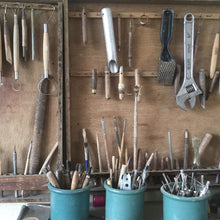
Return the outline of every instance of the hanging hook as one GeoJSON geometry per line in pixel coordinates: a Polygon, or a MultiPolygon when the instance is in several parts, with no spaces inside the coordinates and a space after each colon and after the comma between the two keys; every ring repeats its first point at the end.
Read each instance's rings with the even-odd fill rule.
{"type": "Polygon", "coordinates": [[[139,21],[139,23],[143,26],[148,25],[149,24],[149,20],[148,16],[144,13],[144,14],[140,16],[139,21]],[[146,20],[146,21],[145,22],[145,20],[146,20]]]}
{"type": "Polygon", "coordinates": [[[56,8],[54,7],[56,6],[51,5],[51,6],[53,9],[51,14],[46,23],[49,24],[49,22],[54,13],[56,8]]]}

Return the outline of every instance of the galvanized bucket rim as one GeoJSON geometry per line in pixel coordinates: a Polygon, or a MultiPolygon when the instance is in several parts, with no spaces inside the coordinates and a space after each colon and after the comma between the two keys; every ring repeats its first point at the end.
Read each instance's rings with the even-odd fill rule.
{"type": "Polygon", "coordinates": [[[141,189],[127,190],[123,190],[112,188],[107,185],[107,179],[104,183],[104,188],[107,190],[117,194],[126,195],[131,195],[143,193],[146,189],[147,187],[146,183],[145,186],[144,185],[141,189]]]}
{"type": "Polygon", "coordinates": [[[50,191],[60,194],[65,195],[63,194],[69,195],[82,193],[88,190],[90,190],[93,185],[91,182],[90,182],[88,186],[84,188],[80,189],[71,190],[69,189],[61,189],[53,187],[50,183],[48,183],[48,187],[50,191]]]}
{"type": "Polygon", "coordinates": [[[161,186],[160,190],[163,195],[169,198],[180,201],[192,202],[196,202],[210,198],[211,194],[209,190],[208,193],[205,195],[201,197],[183,197],[171,194],[167,192],[164,188],[164,186],[161,186]]]}

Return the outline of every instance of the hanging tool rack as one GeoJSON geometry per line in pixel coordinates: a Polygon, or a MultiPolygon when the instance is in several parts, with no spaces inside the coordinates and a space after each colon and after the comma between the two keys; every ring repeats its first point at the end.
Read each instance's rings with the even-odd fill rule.
{"type": "MultiPolygon", "coordinates": [[[[207,70],[209,69],[212,46],[220,9],[219,1],[190,0],[186,1],[173,0],[151,2],[147,0],[141,0],[134,2],[129,0],[113,1],[95,1],[91,5],[90,1],[60,1],[50,0],[46,3],[42,0],[14,1],[0,3],[0,9],[4,10],[6,3],[9,10],[16,6],[22,9],[24,3],[28,10],[33,8],[51,15],[55,7],[54,15],[56,19],[52,34],[53,59],[51,63],[53,71],[57,74],[56,78],[58,83],[58,99],[52,102],[48,115],[47,126],[48,132],[47,136],[49,140],[44,143],[46,147],[42,151],[44,160],[54,142],[58,139],[58,160],[64,164],[66,160],[71,161],[73,168],[76,163],[84,163],[82,129],[86,128],[89,147],[94,161],[94,171],[90,176],[99,179],[108,177],[110,172],[104,172],[107,168],[101,124],[101,116],[105,117],[106,127],[108,138],[109,154],[117,156],[117,146],[113,121],[113,116],[118,117],[118,126],[122,128],[123,120],[127,118],[127,128],[125,136],[125,144],[128,149],[128,154],[133,156],[133,136],[134,72],[138,67],[141,77],[141,101],[138,105],[139,116],[138,129],[138,146],[142,151],[150,153],[158,151],[159,156],[169,156],[167,130],[171,131],[173,139],[173,155],[181,159],[184,154],[184,142],[183,138],[185,129],[189,130],[190,138],[197,135],[201,139],[205,132],[211,132],[214,137],[203,160],[204,166],[200,169],[189,169],[183,172],[194,172],[199,175],[203,174],[208,177],[214,177],[220,172],[217,168],[219,153],[216,146],[220,144],[218,120],[219,121],[218,113],[220,109],[220,102],[216,90],[209,100],[208,107],[205,112],[197,105],[195,109],[183,113],[176,105],[172,87],[158,86],[156,82],[158,60],[161,48],[160,39],[160,26],[161,10],[167,7],[171,7],[175,10],[174,25],[174,32],[171,47],[177,62],[183,66],[183,17],[186,12],[192,12],[197,20],[201,15],[204,21],[201,31],[201,40],[198,52],[198,60],[196,60],[195,73],[199,72],[200,64],[207,70]],[[121,31],[121,46],[118,54],[119,62],[124,68],[125,96],[121,102],[118,98],[118,74],[111,74],[111,99],[105,100],[104,81],[106,58],[104,38],[101,17],[101,9],[106,6],[106,2],[112,10],[115,30],[117,33],[117,18],[120,17],[121,31]],[[128,68],[128,43],[129,21],[133,18],[132,32],[133,63],[132,68],[128,68]],[[81,29],[82,8],[87,10],[87,23],[88,33],[86,46],[83,43],[81,29]],[[98,163],[96,149],[96,131],[99,137],[101,158],[103,165],[102,172],[97,172],[98,163]],[[91,94],[91,77],[93,68],[97,68],[97,95],[91,94]]],[[[0,180],[0,190],[47,190],[47,179],[45,175],[1,175],[0,180]]],[[[50,198],[41,193],[37,198],[32,196],[25,198],[2,198],[1,201],[48,201],[50,198]]],[[[163,172],[174,176],[179,170],[158,169],[154,171],[151,167],[149,174],[151,178],[160,180],[163,172]]],[[[33,66],[29,65],[29,69],[38,74],[40,67],[43,74],[42,61],[40,57],[33,66]]],[[[10,94],[10,85],[3,94],[8,97],[13,96],[15,101],[25,97],[21,91],[21,97],[10,94]]],[[[22,130],[32,130],[26,135],[31,139],[33,123],[33,108],[31,110],[32,123],[22,130]]],[[[7,102],[3,112],[9,118],[13,120],[6,112],[13,112],[13,108],[7,102]]],[[[193,161],[193,151],[189,143],[189,161],[193,161]]],[[[39,79],[34,73],[33,75],[35,88],[39,79]]],[[[10,161],[10,149],[3,155],[10,161]]],[[[29,150],[21,148],[22,157],[29,150]]],[[[2,143],[1,146],[8,146],[12,143],[2,143]]],[[[26,98],[23,105],[31,101],[26,98]]],[[[13,133],[17,135],[17,129],[13,128],[13,133]]],[[[24,169],[23,163],[17,171],[24,169]]],[[[5,70],[13,71],[7,65],[5,70]]],[[[28,144],[26,139],[20,145],[28,144]]],[[[14,139],[19,140],[20,137],[15,135],[14,139]]],[[[19,157],[19,145],[16,151],[19,157]]],[[[161,183],[155,186],[158,190],[161,183]]],[[[98,187],[93,190],[103,190],[98,187]]],[[[28,86],[27,92],[32,91],[28,86]]],[[[29,73],[28,80],[32,78],[29,73]]],[[[25,116],[26,121],[31,120],[25,116]]],[[[123,129],[119,129],[120,135],[123,129]]],[[[212,184],[213,187],[220,184],[212,184]]],[[[39,21],[44,18],[40,16],[39,21]]]]}
{"type": "MultiPolygon", "coordinates": [[[[174,30],[171,49],[178,64],[181,64],[183,74],[183,17],[188,12],[194,13],[195,21],[195,31],[196,33],[199,18],[203,19],[199,48],[194,70],[196,79],[201,66],[209,71],[212,46],[216,28],[220,15],[218,1],[156,1],[152,2],[145,0],[136,1],[134,5],[130,0],[96,2],[84,1],[72,1],[66,2],[67,10],[65,14],[65,29],[69,34],[69,39],[65,43],[65,53],[69,55],[65,61],[66,73],[69,78],[66,82],[70,89],[70,98],[66,99],[66,116],[70,118],[66,122],[66,131],[70,131],[67,138],[72,148],[71,158],[73,162],[83,157],[83,150],[78,146],[84,146],[80,134],[82,128],[87,128],[89,145],[96,170],[90,175],[97,178],[102,177],[109,177],[109,172],[97,172],[98,167],[95,136],[96,132],[99,137],[99,146],[104,148],[101,126],[101,116],[105,117],[106,127],[108,138],[109,154],[117,156],[117,144],[113,127],[113,116],[117,116],[121,127],[125,118],[128,122],[125,141],[128,148],[129,156],[133,155],[132,141],[133,137],[133,110],[134,97],[133,93],[135,69],[139,69],[141,86],[141,101],[139,105],[139,120],[138,124],[139,130],[138,145],[143,152],[151,153],[156,151],[160,152],[158,157],[169,156],[167,133],[169,129],[173,135],[173,154],[180,159],[181,166],[183,165],[184,145],[184,130],[189,128],[189,166],[186,172],[193,172],[197,175],[203,174],[214,179],[219,171],[217,167],[219,154],[217,148],[219,141],[218,135],[220,131],[216,123],[215,113],[220,107],[220,103],[217,99],[217,90],[215,94],[216,100],[209,100],[209,107],[205,112],[200,109],[199,104],[191,111],[183,112],[176,107],[175,98],[173,87],[157,85],[156,81],[158,60],[161,48],[160,35],[161,11],[165,8],[174,8],[174,30]],[[102,23],[101,9],[107,6],[111,8],[114,25],[116,44],[118,44],[118,31],[121,35],[120,51],[117,52],[119,65],[124,67],[125,98],[119,101],[117,87],[120,74],[111,74],[111,99],[105,100],[105,76],[106,54],[102,23]],[[211,131],[215,137],[207,152],[209,156],[203,157],[204,166],[199,169],[192,169],[193,155],[191,140],[192,136],[203,136],[206,131],[211,131]],[[133,64],[131,68],[128,67],[128,42],[129,22],[132,17],[133,40],[132,44],[133,56],[133,64]],[[87,44],[83,46],[82,39],[82,12],[85,8],[87,21],[87,44]],[[97,69],[97,84],[96,95],[91,94],[92,69],[97,69]],[[215,160],[214,167],[209,163],[214,154],[215,160]],[[211,118],[212,127],[206,125],[211,118]],[[213,33],[207,36],[206,32],[213,33]]],[[[177,174],[178,170],[159,169],[154,170],[152,166],[149,172],[150,180],[159,189],[162,172],[173,175],[177,174]]],[[[101,154],[103,170],[107,170],[105,151],[101,149],[101,154]]],[[[213,182],[212,186],[219,186],[213,182]]]]}
{"type": "MultiPolygon", "coordinates": [[[[49,196],[44,190],[48,191],[46,175],[23,175],[25,164],[25,160],[28,150],[28,142],[32,139],[35,107],[37,99],[38,85],[43,73],[43,31],[44,23],[47,23],[50,41],[49,49],[50,47],[49,77],[51,81],[51,89],[52,93],[49,97],[45,126],[46,130],[43,141],[40,160],[44,161],[51,147],[58,141],[58,152],[55,157],[58,160],[63,161],[63,146],[63,117],[64,82],[63,67],[63,40],[64,36],[63,27],[63,2],[58,0],[50,0],[46,2],[41,0],[27,1],[16,1],[13,0],[0,3],[0,11],[6,11],[6,13],[9,28],[10,38],[13,39],[13,13],[16,8],[18,16],[18,24],[21,25],[21,19],[22,9],[25,8],[28,31],[28,51],[27,62],[23,61],[22,57],[21,38],[19,43],[20,57],[19,71],[22,84],[19,92],[12,91],[11,84],[13,77],[13,67],[7,63],[4,58],[5,54],[3,49],[3,85],[0,92],[1,112],[2,117],[1,122],[1,132],[4,137],[11,137],[1,139],[1,164],[0,187],[3,196],[0,200],[0,202],[42,201],[49,201],[49,196]],[[32,60],[31,48],[31,10],[34,9],[35,35],[35,61],[32,60]],[[11,146],[16,145],[17,157],[17,176],[12,175],[12,157],[11,146]],[[8,191],[13,191],[18,189],[20,195],[22,190],[24,190],[24,195],[17,198],[12,197],[8,191]],[[6,101],[4,97],[8,97],[6,101]]],[[[0,23],[3,25],[3,18],[0,23]]]]}

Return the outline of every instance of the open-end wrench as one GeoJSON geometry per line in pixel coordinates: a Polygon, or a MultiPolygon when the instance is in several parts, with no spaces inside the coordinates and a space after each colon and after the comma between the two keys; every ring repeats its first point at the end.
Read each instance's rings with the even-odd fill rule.
{"type": "Polygon", "coordinates": [[[183,83],[176,97],[176,102],[178,106],[184,110],[186,110],[185,101],[188,100],[190,107],[190,108],[194,108],[196,101],[196,96],[202,93],[201,91],[196,84],[193,75],[193,54],[194,34],[194,17],[192,13],[187,13],[184,17],[184,78],[183,83]]]}

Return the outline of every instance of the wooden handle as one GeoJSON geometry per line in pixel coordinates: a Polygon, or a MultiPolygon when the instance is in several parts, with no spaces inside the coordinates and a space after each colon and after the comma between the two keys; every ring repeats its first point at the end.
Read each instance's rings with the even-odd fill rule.
{"type": "Polygon", "coordinates": [[[119,81],[118,88],[119,94],[119,98],[121,101],[124,97],[124,86],[125,88],[124,83],[124,77],[123,68],[121,65],[119,72],[119,81]]]}
{"type": "Polygon", "coordinates": [[[112,156],[112,169],[114,174],[115,168],[115,163],[116,159],[115,156],[112,156]]]}
{"type": "Polygon", "coordinates": [[[128,47],[128,55],[129,67],[131,67],[132,53],[132,33],[130,30],[129,35],[129,39],[128,37],[129,42],[128,47]]]}
{"type": "Polygon", "coordinates": [[[119,15],[118,17],[118,51],[120,51],[121,47],[121,19],[119,15]]]}
{"type": "MultiPolygon", "coordinates": [[[[1,25],[0,27],[0,75],[2,71],[2,36],[1,25]]],[[[0,80],[1,80],[1,79],[0,78],[0,80]]]]}
{"type": "Polygon", "coordinates": [[[47,24],[44,24],[44,28],[43,41],[43,60],[44,70],[44,74],[45,78],[48,78],[49,70],[49,38],[47,24]]]}
{"type": "Polygon", "coordinates": [[[58,147],[58,143],[57,141],[48,155],[41,168],[39,172],[39,175],[43,173],[43,169],[48,165],[53,155],[57,149],[58,147]]]}
{"type": "Polygon", "coordinates": [[[26,55],[27,51],[27,47],[28,41],[27,36],[28,38],[27,29],[27,25],[25,13],[24,8],[22,11],[22,40],[23,56],[26,61],[27,59],[27,53],[26,55]]]}
{"type": "Polygon", "coordinates": [[[87,38],[88,34],[87,31],[87,12],[85,8],[83,8],[82,13],[82,33],[83,41],[83,45],[86,46],[87,42],[87,38]]]}
{"type": "Polygon", "coordinates": [[[164,168],[164,156],[162,156],[161,159],[161,170],[165,169],[164,168]]]}
{"type": "Polygon", "coordinates": [[[91,177],[87,175],[83,183],[82,188],[84,188],[88,186],[90,178],[91,177]]]}
{"type": "Polygon", "coordinates": [[[98,159],[99,167],[99,172],[102,172],[102,164],[101,157],[100,148],[98,135],[96,132],[96,136],[97,148],[98,159]]]}
{"type": "Polygon", "coordinates": [[[156,170],[158,169],[158,153],[157,150],[154,154],[154,164],[153,169],[156,170]]]}
{"type": "Polygon", "coordinates": [[[108,150],[107,139],[106,135],[104,133],[104,143],[105,149],[107,163],[108,169],[109,171],[111,167],[110,166],[109,154],[108,150]]]}
{"type": "Polygon", "coordinates": [[[19,32],[18,19],[17,14],[14,14],[14,20],[13,37],[13,58],[14,64],[15,80],[19,79],[18,78],[18,74],[19,60],[19,32]]]}
{"type": "Polygon", "coordinates": [[[54,172],[50,171],[49,172],[48,171],[46,175],[50,183],[53,187],[60,188],[60,185],[56,177],[53,173],[54,172]]]}
{"type": "Polygon", "coordinates": [[[75,170],[72,178],[71,186],[71,190],[73,190],[77,189],[78,184],[79,180],[79,176],[78,171],[75,170]]]}
{"type": "Polygon", "coordinates": [[[140,149],[138,149],[138,166],[137,170],[140,171],[142,168],[142,150],[140,149]]]}
{"type": "Polygon", "coordinates": [[[202,141],[199,146],[199,156],[201,156],[204,152],[206,148],[210,142],[213,136],[212,134],[208,133],[206,133],[202,141]]]}
{"type": "Polygon", "coordinates": [[[174,82],[174,93],[176,96],[178,92],[180,87],[180,83],[181,69],[181,65],[177,64],[176,67],[176,76],[174,82]]]}
{"type": "Polygon", "coordinates": [[[209,93],[213,93],[212,92],[214,88],[215,84],[217,81],[219,77],[219,73],[220,75],[219,71],[216,71],[213,78],[209,89],[209,93]]]}
{"type": "Polygon", "coordinates": [[[92,71],[92,94],[96,94],[97,84],[97,71],[98,70],[94,69],[92,71]]]}
{"type": "Polygon", "coordinates": [[[118,188],[120,188],[121,184],[121,179],[124,173],[125,175],[127,168],[128,167],[124,164],[123,163],[121,168],[119,177],[118,182],[118,188]]]}
{"type": "Polygon", "coordinates": [[[219,45],[219,33],[216,33],[216,34],[213,46],[211,59],[210,72],[210,77],[211,79],[215,76],[214,75],[216,68],[218,55],[219,45]]]}
{"type": "MultiPolygon", "coordinates": [[[[135,69],[135,87],[139,87],[137,88],[141,89],[140,78],[140,74],[138,69],[135,69]]],[[[139,90],[138,97],[138,102],[142,101],[141,100],[141,93],[139,90]]]]}
{"type": "Polygon", "coordinates": [[[170,160],[169,157],[166,157],[165,160],[167,169],[170,170],[171,168],[170,160]]]}
{"type": "Polygon", "coordinates": [[[11,65],[12,63],[12,58],[11,43],[10,36],[9,32],[8,25],[6,18],[4,18],[4,41],[5,49],[6,61],[10,63],[11,65]]]}
{"type": "Polygon", "coordinates": [[[108,69],[108,67],[106,67],[105,72],[105,97],[106,99],[110,99],[111,95],[110,97],[110,73],[108,69]]]}

